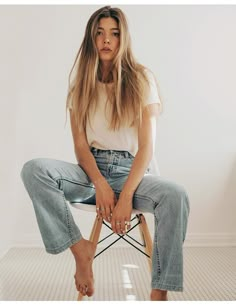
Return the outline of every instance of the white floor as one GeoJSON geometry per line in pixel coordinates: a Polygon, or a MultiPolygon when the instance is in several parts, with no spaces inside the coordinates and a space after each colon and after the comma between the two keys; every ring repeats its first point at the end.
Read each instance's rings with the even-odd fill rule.
{"type": "MultiPolygon", "coordinates": [[[[0,300],[9,301],[9,300],[26,301],[46,300],[50,301],[57,300],[76,300],[77,294],[74,284],[74,260],[69,250],[57,255],[47,254],[44,249],[38,248],[12,248],[8,252],[0,261],[0,300]]],[[[184,292],[169,292],[169,300],[191,300],[198,301],[203,300],[222,301],[236,300],[236,248],[226,248],[222,247],[208,248],[184,247],[184,292]]],[[[109,300],[117,301],[122,300],[137,300],[141,301],[149,299],[150,283],[150,276],[146,259],[143,255],[132,248],[111,248],[94,260],[95,289],[96,291],[92,301],[109,300]]]]}

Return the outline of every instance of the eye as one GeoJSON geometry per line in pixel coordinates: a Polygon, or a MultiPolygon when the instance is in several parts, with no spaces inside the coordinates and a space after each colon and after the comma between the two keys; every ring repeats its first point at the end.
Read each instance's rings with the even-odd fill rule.
{"type": "Polygon", "coordinates": [[[120,35],[120,33],[118,32],[113,32],[113,35],[117,37],[121,36],[120,35]]]}
{"type": "Polygon", "coordinates": [[[97,35],[102,35],[102,31],[98,30],[97,33],[97,35]]]}

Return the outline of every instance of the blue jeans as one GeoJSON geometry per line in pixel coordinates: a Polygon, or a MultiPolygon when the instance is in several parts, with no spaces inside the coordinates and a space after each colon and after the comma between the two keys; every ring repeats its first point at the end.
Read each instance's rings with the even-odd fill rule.
{"type": "MultiPolygon", "coordinates": [[[[21,177],[25,187],[32,201],[35,211],[40,232],[47,252],[54,254],[60,253],[79,241],[82,237],[81,233],[72,216],[67,201],[72,202],[77,202],[91,203],[95,205],[95,189],[91,181],[87,175],[79,165],[63,161],[46,158],[38,158],[27,161],[24,165],[21,171],[21,177]]],[[[182,247],[185,237],[189,212],[189,202],[188,197],[183,187],[162,178],[162,177],[151,174],[147,171],[135,192],[133,199],[133,207],[143,212],[148,212],[154,214],[155,228],[153,245],[152,266],[152,278],[151,287],[163,290],[183,291],[183,258],[182,247]]],[[[90,148],[92,153],[102,174],[107,180],[118,198],[120,193],[129,173],[134,157],[129,153],[125,151],[102,150],[94,148],[90,148]]]]}

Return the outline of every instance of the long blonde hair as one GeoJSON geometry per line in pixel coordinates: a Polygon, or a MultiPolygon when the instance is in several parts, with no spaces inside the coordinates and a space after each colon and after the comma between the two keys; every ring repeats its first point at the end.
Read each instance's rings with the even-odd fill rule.
{"type": "Polygon", "coordinates": [[[97,84],[101,70],[100,65],[99,57],[95,42],[98,24],[100,19],[104,17],[109,17],[113,18],[117,21],[120,34],[120,44],[119,49],[112,63],[110,73],[105,83],[112,79],[113,87],[107,86],[108,100],[111,108],[110,125],[110,129],[115,130],[125,125],[131,126],[135,125],[138,126],[141,122],[142,116],[142,112],[147,96],[149,85],[145,67],[137,62],[132,54],[131,45],[131,41],[126,18],[123,12],[118,8],[112,8],[109,6],[105,6],[94,12],[88,21],[84,37],[69,75],[68,93],[66,103],[66,111],[72,105],[72,110],[75,114],[76,124],[80,130],[85,128],[89,115],[91,109],[95,107],[98,96],[97,84]],[[71,82],[72,73],[75,74],[71,82]]]}

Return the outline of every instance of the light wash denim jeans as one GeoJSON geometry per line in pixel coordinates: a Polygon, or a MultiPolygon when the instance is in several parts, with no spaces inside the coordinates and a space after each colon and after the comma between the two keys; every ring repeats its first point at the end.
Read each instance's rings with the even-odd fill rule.
{"type": "MultiPolygon", "coordinates": [[[[76,202],[76,201],[95,204],[95,188],[87,175],[79,165],[63,161],[46,158],[37,158],[27,161],[24,165],[21,171],[21,177],[25,187],[32,201],[35,211],[39,228],[47,252],[54,254],[62,252],[80,240],[82,235],[71,214],[67,201],[76,202]]],[[[153,245],[152,266],[152,276],[151,287],[164,290],[183,291],[183,258],[182,247],[185,237],[189,212],[189,204],[188,197],[183,187],[164,179],[160,176],[149,174],[147,170],[133,197],[133,207],[143,212],[148,212],[154,214],[155,228],[153,245]]],[[[125,151],[102,150],[94,148],[90,148],[93,155],[102,174],[107,180],[118,198],[120,193],[129,173],[134,157],[129,153],[125,151]]]]}

